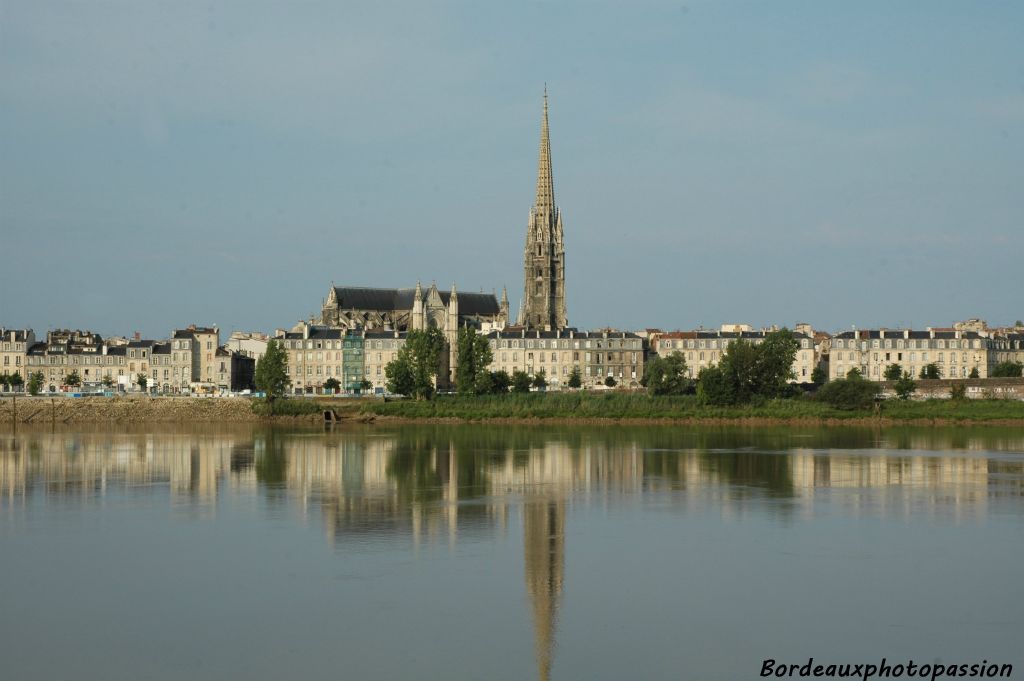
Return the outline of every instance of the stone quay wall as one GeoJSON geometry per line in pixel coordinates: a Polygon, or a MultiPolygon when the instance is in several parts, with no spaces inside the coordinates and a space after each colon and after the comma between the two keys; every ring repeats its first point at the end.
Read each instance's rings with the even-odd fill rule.
{"type": "Polygon", "coordinates": [[[44,424],[56,423],[117,422],[249,422],[264,420],[253,412],[249,398],[148,397],[87,397],[75,398],[64,396],[18,396],[0,398],[0,423],[44,424]]]}

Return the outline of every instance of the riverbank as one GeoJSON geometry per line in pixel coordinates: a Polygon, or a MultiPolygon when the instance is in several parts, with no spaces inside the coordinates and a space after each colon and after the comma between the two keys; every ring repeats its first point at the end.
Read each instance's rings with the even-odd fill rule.
{"type": "Polygon", "coordinates": [[[960,400],[886,401],[869,410],[842,410],[808,399],[774,400],[759,404],[728,407],[701,405],[695,396],[673,396],[655,397],[640,393],[533,393],[520,395],[467,397],[463,396],[440,396],[430,401],[372,401],[361,404],[361,412],[384,420],[403,421],[508,423],[675,423],[701,425],[733,424],[754,426],[783,424],[816,425],[905,424],[926,425],[969,424],[1024,425],[1024,402],[1013,400],[960,400]]]}
{"type": "MultiPolygon", "coordinates": [[[[49,423],[82,423],[155,422],[183,423],[190,422],[217,423],[235,423],[268,421],[292,423],[318,423],[323,421],[322,412],[318,407],[303,413],[280,414],[269,417],[253,407],[254,400],[245,398],[149,397],[94,397],[72,398],[64,396],[21,396],[0,398],[0,423],[38,424],[49,423]]],[[[358,407],[354,401],[326,401],[323,406],[347,416],[357,416],[358,407]]]]}
{"type": "Polygon", "coordinates": [[[589,393],[583,392],[469,397],[441,395],[430,401],[320,398],[314,401],[293,399],[278,401],[275,416],[267,416],[264,407],[247,398],[141,397],[98,397],[72,398],[61,396],[0,398],[0,423],[38,424],[125,423],[232,423],[265,422],[307,424],[323,423],[323,409],[332,409],[341,422],[414,423],[571,424],[649,424],[769,426],[774,425],[814,426],[825,425],[985,425],[1024,426],[1024,402],[1015,400],[960,400],[884,401],[873,410],[840,410],[809,399],[777,400],[755,405],[720,407],[701,405],[694,396],[653,397],[640,393],[589,393]]]}

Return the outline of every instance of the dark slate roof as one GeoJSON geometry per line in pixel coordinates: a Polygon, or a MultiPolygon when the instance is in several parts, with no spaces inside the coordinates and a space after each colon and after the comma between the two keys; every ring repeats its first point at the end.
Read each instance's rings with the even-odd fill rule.
{"type": "Polygon", "coordinates": [[[485,335],[489,338],[506,339],[524,338],[529,339],[621,339],[639,339],[640,337],[634,333],[617,331],[609,332],[600,331],[586,332],[581,332],[574,329],[564,329],[560,331],[527,330],[522,327],[510,327],[500,331],[493,331],[485,335]]]}
{"type": "Polygon", "coordinates": [[[401,331],[397,332],[393,330],[383,329],[374,329],[372,330],[367,330],[361,335],[368,339],[393,339],[397,338],[402,339],[406,338],[408,332],[401,331]]]}
{"type": "MultiPolygon", "coordinates": [[[[335,286],[334,290],[339,309],[370,310],[384,312],[412,309],[415,296],[415,288],[394,289],[361,287],[341,287],[335,286]]],[[[498,314],[501,308],[495,294],[460,292],[458,296],[459,315],[498,314]]],[[[445,306],[449,304],[451,291],[437,290],[445,306]]],[[[425,299],[429,289],[420,289],[425,299]]]]}
{"type": "Polygon", "coordinates": [[[168,341],[168,343],[155,343],[152,349],[152,354],[171,354],[171,345],[168,341]]]}
{"type": "Polygon", "coordinates": [[[153,340],[133,340],[128,342],[128,347],[137,348],[149,348],[154,346],[158,342],[153,340]]]}
{"type": "Polygon", "coordinates": [[[30,355],[37,355],[37,356],[46,354],[47,347],[47,343],[43,342],[37,342],[28,347],[26,352],[30,355]]]}
{"type": "Polygon", "coordinates": [[[301,332],[286,332],[282,338],[289,340],[310,340],[341,339],[345,334],[345,330],[339,328],[317,327],[312,327],[309,332],[308,338],[301,332]]]}
{"type": "Polygon", "coordinates": [[[127,346],[122,345],[118,346],[109,346],[107,349],[106,355],[111,356],[125,356],[126,354],[127,346]]]}
{"type": "MultiPolygon", "coordinates": [[[[885,339],[901,339],[905,337],[911,339],[927,339],[931,338],[942,339],[957,339],[957,331],[938,331],[932,332],[925,330],[911,330],[904,336],[904,330],[890,329],[885,329],[885,339]]],[[[882,339],[881,331],[876,329],[866,329],[856,331],[858,340],[882,339]]],[[[972,331],[962,331],[959,337],[967,340],[981,338],[979,333],[972,331]]],[[[839,339],[854,339],[854,331],[845,331],[833,337],[839,339]]]]}

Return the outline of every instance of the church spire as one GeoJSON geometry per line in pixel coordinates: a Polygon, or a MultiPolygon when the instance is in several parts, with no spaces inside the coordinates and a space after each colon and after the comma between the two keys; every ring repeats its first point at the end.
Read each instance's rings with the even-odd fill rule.
{"type": "Polygon", "coordinates": [[[555,206],[549,132],[547,89],[545,83],[543,105],[543,113],[541,131],[537,183],[537,191],[535,205],[535,211],[540,212],[545,210],[553,211],[555,206]]]}

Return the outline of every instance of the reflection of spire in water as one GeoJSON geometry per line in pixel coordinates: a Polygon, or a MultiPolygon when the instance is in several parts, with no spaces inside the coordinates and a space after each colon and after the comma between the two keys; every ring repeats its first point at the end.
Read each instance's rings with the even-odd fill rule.
{"type": "Polygon", "coordinates": [[[548,681],[553,658],[558,604],[563,585],[564,569],[564,506],[560,503],[527,503],[524,507],[524,556],[526,584],[533,611],[536,655],[539,681],[548,681]]]}

